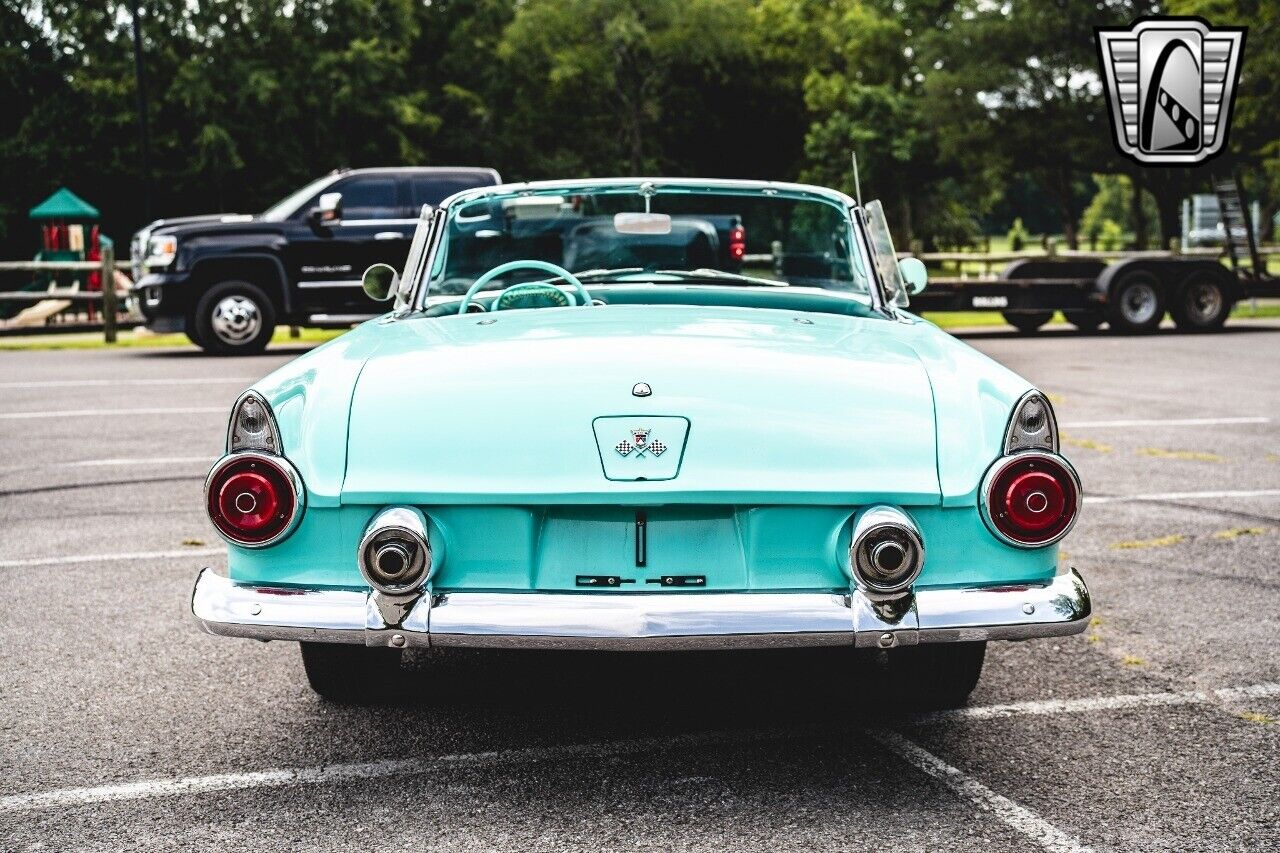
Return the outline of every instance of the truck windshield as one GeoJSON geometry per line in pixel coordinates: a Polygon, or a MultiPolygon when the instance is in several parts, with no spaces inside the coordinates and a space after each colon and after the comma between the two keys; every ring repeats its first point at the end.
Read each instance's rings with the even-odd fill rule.
{"type": "Polygon", "coordinates": [[[335,175],[327,175],[306,185],[270,207],[260,215],[261,219],[267,221],[283,221],[292,217],[303,202],[315,195],[328,184],[337,180],[335,175]]]}
{"type": "MultiPolygon", "coordinates": [[[[544,261],[581,275],[583,282],[609,283],[696,284],[737,287],[812,287],[869,295],[867,272],[846,210],[834,201],[769,190],[705,190],[700,188],[641,185],[492,195],[453,206],[429,284],[430,295],[462,294],[485,272],[512,261],[544,261]]],[[[548,273],[519,268],[488,283],[484,290],[499,290],[520,282],[548,279],[548,273]]]]}

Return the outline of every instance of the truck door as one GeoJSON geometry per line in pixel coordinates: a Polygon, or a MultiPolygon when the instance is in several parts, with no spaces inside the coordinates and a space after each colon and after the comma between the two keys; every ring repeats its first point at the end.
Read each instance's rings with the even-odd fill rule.
{"type": "Polygon", "coordinates": [[[342,194],[341,218],[329,226],[327,234],[306,234],[292,246],[291,275],[297,283],[298,302],[304,313],[334,317],[374,316],[385,312],[386,306],[368,299],[360,286],[364,270],[374,263],[385,262],[398,269],[403,266],[416,223],[409,213],[408,187],[402,179],[390,173],[352,175],[325,190],[342,194]]]}

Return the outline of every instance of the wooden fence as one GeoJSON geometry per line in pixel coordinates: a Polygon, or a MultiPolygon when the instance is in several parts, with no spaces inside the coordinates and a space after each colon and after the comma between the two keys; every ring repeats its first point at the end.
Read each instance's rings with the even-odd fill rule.
{"type": "Polygon", "coordinates": [[[100,261],[24,261],[0,262],[0,272],[41,271],[51,272],[70,271],[90,272],[97,271],[101,274],[102,287],[101,291],[0,291],[0,302],[37,303],[50,299],[99,304],[103,321],[102,326],[105,342],[116,343],[118,327],[119,299],[115,286],[115,273],[117,269],[127,269],[128,265],[124,263],[117,264],[114,254],[114,247],[103,247],[100,261]]]}

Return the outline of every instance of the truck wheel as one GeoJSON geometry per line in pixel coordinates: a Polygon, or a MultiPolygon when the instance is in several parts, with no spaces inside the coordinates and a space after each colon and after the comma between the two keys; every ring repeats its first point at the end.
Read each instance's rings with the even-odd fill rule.
{"type": "Polygon", "coordinates": [[[960,707],[964,705],[980,678],[985,656],[986,642],[932,643],[886,651],[880,663],[884,680],[883,688],[892,691],[886,695],[899,697],[913,707],[935,709],[960,707]]]}
{"type": "Polygon", "coordinates": [[[316,694],[330,701],[341,704],[379,704],[395,698],[402,687],[403,675],[400,665],[401,651],[396,649],[332,643],[300,642],[301,655],[308,682],[316,694]]]}
{"type": "Polygon", "coordinates": [[[220,355],[256,354],[264,350],[274,331],[276,313],[270,299],[262,289],[246,281],[223,281],[208,289],[198,301],[194,313],[195,342],[208,352],[220,355]]]}
{"type": "Polygon", "coordinates": [[[1081,332],[1095,332],[1106,319],[1100,311],[1085,309],[1087,310],[1074,310],[1064,311],[1065,319],[1081,332]]]}
{"type": "Polygon", "coordinates": [[[1220,281],[1205,273],[1197,273],[1179,289],[1169,312],[1180,330],[1191,332],[1216,331],[1222,327],[1230,313],[1232,305],[1220,281]]]}
{"type": "Polygon", "coordinates": [[[1123,334],[1137,334],[1150,333],[1158,327],[1165,313],[1164,296],[1162,284],[1154,274],[1145,270],[1134,270],[1123,275],[1113,288],[1111,297],[1106,306],[1106,317],[1112,329],[1123,334]]]}
{"type": "Polygon", "coordinates": [[[1002,313],[1003,318],[1011,325],[1015,327],[1021,334],[1032,334],[1052,319],[1054,312],[1013,312],[1007,311],[1002,313]]]}

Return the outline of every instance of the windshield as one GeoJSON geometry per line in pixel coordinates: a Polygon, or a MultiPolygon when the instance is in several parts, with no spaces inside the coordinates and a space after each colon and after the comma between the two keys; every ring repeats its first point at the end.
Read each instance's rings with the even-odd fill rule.
{"type": "MultiPolygon", "coordinates": [[[[867,275],[846,209],[836,202],[773,189],[713,190],[683,186],[660,187],[646,184],[556,191],[548,190],[489,196],[452,207],[429,283],[428,296],[464,294],[482,274],[511,261],[543,261],[563,267],[594,287],[633,283],[711,285],[745,287],[812,287],[869,295],[867,275]]],[[[501,290],[517,283],[555,279],[543,271],[519,268],[485,283],[483,291],[501,290]]]]}
{"type": "Polygon", "coordinates": [[[332,175],[327,175],[308,184],[270,207],[260,215],[260,219],[267,221],[282,221],[290,218],[304,201],[316,194],[325,186],[335,181],[338,176],[332,175]]]}

